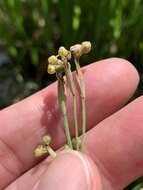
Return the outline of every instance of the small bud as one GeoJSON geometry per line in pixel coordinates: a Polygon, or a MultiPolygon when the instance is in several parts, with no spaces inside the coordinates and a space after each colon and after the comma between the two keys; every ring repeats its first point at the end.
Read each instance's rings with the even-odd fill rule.
{"type": "Polygon", "coordinates": [[[91,42],[87,41],[83,41],[85,42],[82,42],[81,47],[82,45],[82,53],[85,54],[89,53],[91,50],[91,42]]]}
{"type": "Polygon", "coordinates": [[[71,149],[68,144],[65,144],[64,147],[65,150],[70,150],[71,149]]]}
{"type": "Polygon", "coordinates": [[[47,72],[50,74],[56,74],[54,73],[64,71],[64,62],[59,59],[57,59],[57,63],[55,64],[49,64],[48,67],[47,72]]]}
{"type": "Polygon", "coordinates": [[[42,156],[47,153],[47,150],[45,146],[43,145],[38,145],[35,150],[34,152],[35,156],[35,157],[39,157],[42,156]]]}
{"type": "Polygon", "coordinates": [[[47,72],[50,74],[55,74],[56,73],[56,69],[54,65],[49,64],[48,67],[47,72]]]}
{"type": "Polygon", "coordinates": [[[80,137],[76,137],[78,138],[73,138],[72,141],[73,148],[76,150],[77,146],[78,146],[80,150],[81,146],[81,141],[80,137]]]}
{"type": "Polygon", "coordinates": [[[64,71],[64,62],[62,60],[58,59],[58,62],[55,68],[56,70],[56,72],[60,72],[64,71]]]}
{"type": "Polygon", "coordinates": [[[48,60],[49,64],[55,65],[56,63],[57,65],[58,60],[56,56],[53,55],[49,57],[48,60]]]}
{"type": "Polygon", "coordinates": [[[47,145],[49,145],[51,142],[51,137],[48,135],[44,135],[42,138],[43,142],[47,145]]]}
{"type": "Polygon", "coordinates": [[[82,54],[82,46],[79,44],[77,44],[72,46],[71,45],[70,50],[72,54],[75,58],[79,58],[82,54]]]}
{"type": "Polygon", "coordinates": [[[58,55],[62,57],[67,57],[69,53],[69,52],[65,47],[61,46],[58,51],[58,55]]]}
{"type": "Polygon", "coordinates": [[[57,65],[56,67],[56,71],[57,73],[65,71],[64,70],[64,66],[62,65],[57,65]]]}

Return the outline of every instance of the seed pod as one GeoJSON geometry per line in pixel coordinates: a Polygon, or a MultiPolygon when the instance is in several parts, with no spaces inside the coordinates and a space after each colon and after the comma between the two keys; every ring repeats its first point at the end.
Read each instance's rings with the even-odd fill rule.
{"type": "Polygon", "coordinates": [[[57,63],[55,64],[49,64],[48,67],[47,72],[50,74],[55,74],[56,72],[60,72],[64,71],[64,65],[63,61],[62,61],[59,59],[57,59],[57,63]]]}
{"type": "Polygon", "coordinates": [[[79,150],[81,147],[81,141],[80,137],[76,138],[73,138],[72,141],[73,148],[76,150],[78,144],[79,150]]]}
{"type": "Polygon", "coordinates": [[[82,53],[85,54],[89,53],[91,50],[91,42],[87,41],[83,41],[85,42],[82,42],[81,47],[82,45],[82,53]]]}
{"type": "Polygon", "coordinates": [[[56,70],[56,72],[60,72],[64,71],[64,62],[59,59],[58,58],[58,62],[55,68],[56,70]]]}
{"type": "Polygon", "coordinates": [[[64,147],[65,150],[70,150],[71,149],[68,144],[65,144],[64,147]]]}
{"type": "Polygon", "coordinates": [[[52,65],[54,65],[58,63],[58,58],[55,56],[53,55],[48,58],[48,63],[52,65]]]}
{"type": "Polygon", "coordinates": [[[51,137],[48,135],[44,135],[42,138],[43,142],[47,145],[49,145],[51,142],[51,137]]]}
{"type": "Polygon", "coordinates": [[[43,145],[38,145],[34,152],[35,156],[35,157],[39,157],[42,156],[47,153],[47,150],[45,146],[43,145]]]}
{"type": "Polygon", "coordinates": [[[56,69],[54,65],[49,64],[48,67],[47,72],[50,74],[55,74],[56,73],[56,69]]]}
{"type": "Polygon", "coordinates": [[[71,45],[70,50],[72,54],[75,58],[79,58],[82,54],[82,48],[81,44],[77,44],[72,46],[71,45]]]}
{"type": "Polygon", "coordinates": [[[58,59],[57,65],[62,66],[64,65],[64,62],[62,60],[58,59]]]}
{"type": "Polygon", "coordinates": [[[61,46],[58,51],[58,55],[62,57],[67,57],[69,53],[69,52],[65,47],[61,46]]]}

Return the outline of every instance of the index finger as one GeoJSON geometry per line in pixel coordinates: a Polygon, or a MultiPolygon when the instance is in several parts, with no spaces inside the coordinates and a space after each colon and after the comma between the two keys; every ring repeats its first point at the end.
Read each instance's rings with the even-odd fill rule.
{"type": "MultiPolygon", "coordinates": [[[[23,172],[32,167],[37,162],[33,155],[33,151],[36,145],[41,142],[41,135],[47,132],[52,136],[53,142],[53,147],[56,149],[63,145],[65,141],[65,136],[63,126],[63,121],[57,102],[57,97],[56,82],[45,89],[18,103],[5,109],[0,112],[0,121],[1,125],[0,136],[0,188],[2,188],[13,180],[23,172]]],[[[117,110],[127,102],[134,92],[138,83],[138,75],[133,66],[123,59],[114,58],[101,61],[83,68],[84,77],[86,89],[87,124],[88,129],[95,125],[108,116],[117,110]]],[[[70,127],[73,134],[73,116],[70,114],[69,119],[70,127]]],[[[72,107],[71,100],[69,97],[68,106],[68,114],[72,112],[72,107]]],[[[80,113],[80,106],[78,104],[78,113],[80,113]]],[[[79,115],[79,121],[80,119],[80,114],[79,115]]]]}

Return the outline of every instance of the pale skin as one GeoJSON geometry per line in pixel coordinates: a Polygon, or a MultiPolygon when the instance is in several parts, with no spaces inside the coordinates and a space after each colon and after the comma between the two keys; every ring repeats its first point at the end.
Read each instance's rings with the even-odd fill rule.
{"type": "MultiPolygon", "coordinates": [[[[134,67],[128,62],[122,59],[112,58],[92,64],[83,68],[84,78],[86,90],[87,126],[88,131],[85,140],[84,154],[79,153],[72,151],[63,151],[58,154],[55,160],[48,158],[40,160],[35,158],[33,154],[34,149],[41,141],[41,136],[47,132],[51,135],[53,142],[53,148],[56,150],[63,146],[65,141],[65,137],[63,127],[63,121],[57,103],[57,93],[56,84],[51,85],[45,89],[18,103],[0,111],[0,190],[51,190],[60,189],[77,190],[121,190],[131,182],[139,177],[143,175],[143,97],[139,97],[134,101],[125,106],[125,103],[131,98],[137,87],[139,80],[138,74],[134,67]]],[[[73,134],[73,126],[74,120],[70,114],[70,126],[73,134]]],[[[68,100],[68,111],[72,113],[72,103],[68,100]]],[[[81,107],[78,105],[79,113],[81,107]]]]}

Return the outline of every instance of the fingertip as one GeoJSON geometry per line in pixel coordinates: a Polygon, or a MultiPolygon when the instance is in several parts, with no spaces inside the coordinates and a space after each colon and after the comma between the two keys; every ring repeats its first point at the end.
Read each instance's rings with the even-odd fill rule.
{"type": "MultiPolygon", "coordinates": [[[[125,59],[121,58],[113,57],[114,58],[110,58],[106,60],[110,62],[110,63],[115,65],[115,64],[121,68],[119,69],[127,70],[129,72],[130,76],[134,77],[132,78],[136,81],[137,85],[139,81],[139,74],[137,70],[133,64],[129,61],[125,59]]],[[[128,78],[128,75],[127,76],[128,78]]]]}
{"type": "Polygon", "coordinates": [[[85,190],[90,189],[88,190],[96,189],[100,190],[102,189],[100,175],[98,170],[94,163],[86,156],[76,151],[62,151],[57,157],[51,164],[48,168],[48,169],[43,176],[42,180],[41,181],[36,188],[36,190],[41,189],[39,190],[44,190],[48,189],[50,190],[57,189],[61,190],[65,189],[72,190],[76,190],[80,188],[81,190],[85,190]]]}
{"type": "Polygon", "coordinates": [[[136,87],[139,81],[139,75],[137,70],[133,64],[127,60],[122,58],[113,57],[113,58],[104,59],[100,61],[95,62],[93,65],[97,67],[97,64],[100,64],[100,66],[99,66],[100,68],[102,63],[102,68],[105,69],[103,68],[104,66],[106,70],[105,70],[106,72],[110,70],[111,71],[117,75],[125,75],[128,80],[130,79],[135,82],[135,85],[136,87]]]}

